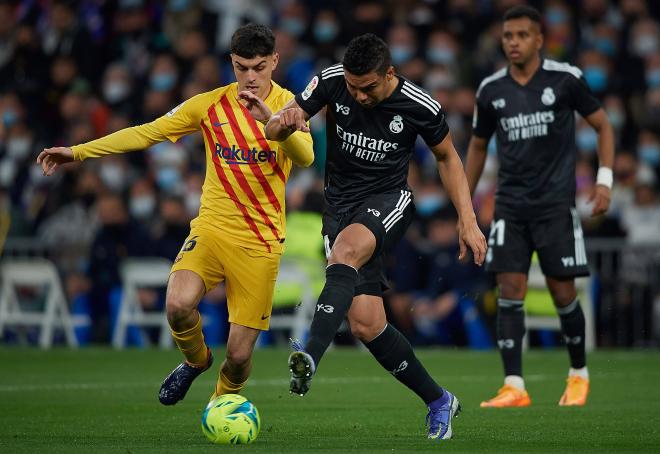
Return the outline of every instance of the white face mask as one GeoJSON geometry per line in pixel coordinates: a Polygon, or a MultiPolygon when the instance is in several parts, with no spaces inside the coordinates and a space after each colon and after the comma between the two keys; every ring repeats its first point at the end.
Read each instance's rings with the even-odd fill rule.
{"type": "Polygon", "coordinates": [[[156,205],[156,201],[154,197],[149,195],[143,195],[136,197],[130,199],[129,206],[129,210],[132,216],[139,219],[144,219],[152,215],[154,211],[156,205]]]}
{"type": "Polygon", "coordinates": [[[581,194],[576,197],[576,210],[582,219],[590,217],[592,213],[593,205],[589,200],[589,196],[586,194],[581,194]]]}
{"type": "Polygon", "coordinates": [[[29,154],[30,150],[31,140],[27,137],[15,137],[8,140],[6,148],[8,156],[10,156],[16,160],[20,160],[29,154]]]}
{"type": "Polygon", "coordinates": [[[104,184],[114,191],[119,191],[123,189],[125,185],[125,174],[120,166],[113,164],[105,164],[101,166],[100,173],[100,177],[104,184]]]}
{"type": "Polygon", "coordinates": [[[185,206],[188,213],[193,216],[197,216],[201,205],[201,193],[197,191],[186,194],[185,199],[185,206]]]}
{"type": "Polygon", "coordinates": [[[13,160],[9,159],[5,159],[0,161],[0,185],[4,187],[9,187],[13,184],[16,171],[16,164],[13,160]]]}
{"type": "Polygon", "coordinates": [[[103,86],[103,94],[105,98],[109,103],[113,104],[121,101],[126,98],[129,93],[129,86],[123,82],[117,81],[110,81],[103,86]]]}

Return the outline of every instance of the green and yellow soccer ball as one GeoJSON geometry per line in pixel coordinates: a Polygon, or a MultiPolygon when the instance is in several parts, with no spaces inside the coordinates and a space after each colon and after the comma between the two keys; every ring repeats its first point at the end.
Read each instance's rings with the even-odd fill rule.
{"type": "Polygon", "coordinates": [[[260,430],[260,417],[256,406],[243,396],[236,394],[225,394],[210,401],[202,415],[202,431],[209,440],[217,444],[248,444],[255,440],[260,430]]]}

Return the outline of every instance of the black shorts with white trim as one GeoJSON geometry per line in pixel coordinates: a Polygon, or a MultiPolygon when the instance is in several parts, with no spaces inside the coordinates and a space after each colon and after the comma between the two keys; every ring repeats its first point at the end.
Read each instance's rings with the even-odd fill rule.
{"type": "Polygon", "coordinates": [[[374,234],[376,241],[376,248],[371,258],[359,271],[358,283],[356,287],[355,297],[362,294],[381,296],[383,291],[389,288],[385,274],[384,263],[384,254],[395,246],[403,236],[413,219],[415,211],[412,193],[407,189],[388,193],[372,195],[356,208],[342,214],[325,213],[323,219],[323,233],[326,251],[328,257],[337,235],[349,225],[357,223],[365,226],[374,234]]]}

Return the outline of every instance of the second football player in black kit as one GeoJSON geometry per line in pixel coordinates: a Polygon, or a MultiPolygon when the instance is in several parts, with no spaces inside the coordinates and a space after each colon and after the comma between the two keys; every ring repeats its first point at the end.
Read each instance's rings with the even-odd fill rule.
{"type": "Polygon", "coordinates": [[[343,61],[318,73],[292,103],[271,118],[266,127],[268,139],[283,140],[295,130],[307,130],[306,121],[326,106],[328,117],[328,149],[325,186],[326,204],[323,227],[328,259],[325,285],[318,301],[307,345],[294,345],[296,351],[290,355],[291,392],[304,395],[320,361],[346,314],[353,334],[361,340],[382,366],[425,401],[428,407],[429,439],[446,439],[452,436],[451,419],[459,410],[458,400],[434,381],[417,358],[405,337],[386,321],[381,292],[386,288],[383,272],[383,252],[401,239],[414,214],[413,198],[407,183],[408,164],[418,134],[422,137],[437,159],[440,175],[459,216],[458,229],[462,256],[471,248],[476,263],[481,264],[485,258],[486,240],[477,225],[462,164],[453,146],[441,107],[428,93],[395,73],[387,45],[374,34],[358,36],[349,43],[343,61]]]}
{"type": "Polygon", "coordinates": [[[574,277],[588,275],[587,259],[580,219],[575,209],[575,176],[576,156],[574,111],[578,112],[599,133],[598,154],[600,165],[593,200],[593,215],[603,214],[609,206],[614,149],[613,132],[605,113],[591,92],[577,67],[542,58],[539,53],[543,42],[540,14],[533,7],[519,6],[511,9],[504,16],[502,45],[510,65],[483,80],[478,90],[473,125],[473,133],[468,150],[466,171],[471,191],[475,189],[484,165],[488,140],[495,133],[499,166],[494,219],[491,227],[486,269],[495,273],[499,290],[497,325],[498,344],[505,369],[505,382],[496,397],[482,403],[481,407],[523,407],[531,404],[522,376],[521,349],[525,330],[523,304],[532,253],[536,252],[559,316],[571,363],[566,389],[560,400],[559,405],[584,405],[590,387],[585,356],[585,319],[577,297],[574,277]]]}

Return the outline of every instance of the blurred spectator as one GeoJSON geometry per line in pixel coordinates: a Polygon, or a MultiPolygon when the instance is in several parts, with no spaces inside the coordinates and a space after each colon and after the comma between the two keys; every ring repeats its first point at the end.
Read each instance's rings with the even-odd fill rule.
{"type": "Polygon", "coordinates": [[[109,303],[112,293],[117,291],[121,284],[119,273],[119,267],[122,259],[132,256],[145,256],[152,255],[153,247],[147,232],[142,225],[131,220],[123,200],[117,195],[110,193],[101,196],[97,203],[97,210],[100,226],[96,233],[92,244],[87,274],[92,283],[89,296],[92,303],[91,311],[93,331],[96,342],[108,342],[110,333],[109,316],[109,303]]]}

